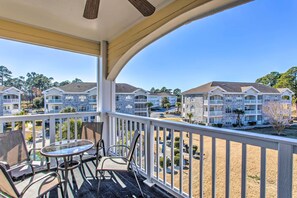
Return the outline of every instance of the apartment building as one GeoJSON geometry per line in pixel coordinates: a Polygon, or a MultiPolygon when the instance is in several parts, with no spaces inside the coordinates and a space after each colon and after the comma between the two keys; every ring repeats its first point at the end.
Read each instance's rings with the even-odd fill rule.
{"type": "Polygon", "coordinates": [[[177,101],[177,96],[174,95],[170,93],[161,92],[163,93],[150,93],[148,96],[148,102],[150,102],[154,105],[151,107],[155,108],[153,107],[161,107],[162,105],[162,101],[164,97],[167,97],[169,102],[172,105],[170,106],[175,106],[175,105],[177,101]]]}
{"type": "Polygon", "coordinates": [[[143,116],[148,116],[148,110],[147,106],[148,98],[148,92],[144,90],[125,83],[117,83],[116,86],[116,111],[121,113],[125,113],[134,115],[143,116]]]}
{"type": "Polygon", "coordinates": [[[45,113],[57,113],[66,107],[71,107],[75,108],[77,112],[96,111],[97,109],[97,83],[72,83],[64,86],[56,87],[51,88],[42,92],[44,95],[44,105],[45,113]]]}
{"type": "Polygon", "coordinates": [[[21,95],[24,92],[14,87],[10,87],[0,86],[0,116],[14,115],[15,114],[19,113],[21,109],[21,95]]]}
{"type": "Polygon", "coordinates": [[[220,82],[214,81],[186,91],[182,93],[183,110],[182,117],[188,118],[187,114],[192,113],[192,120],[197,123],[216,124],[220,123],[227,126],[236,123],[236,119],[237,115],[232,111],[235,109],[240,109],[244,111],[244,115],[242,115],[241,122],[246,125],[250,122],[255,122],[258,124],[263,124],[268,123],[269,118],[263,113],[263,107],[272,101],[283,102],[281,103],[287,104],[288,109],[291,109],[293,92],[289,89],[285,88],[281,89],[272,88],[261,84],[255,83],[229,82],[220,82]]]}

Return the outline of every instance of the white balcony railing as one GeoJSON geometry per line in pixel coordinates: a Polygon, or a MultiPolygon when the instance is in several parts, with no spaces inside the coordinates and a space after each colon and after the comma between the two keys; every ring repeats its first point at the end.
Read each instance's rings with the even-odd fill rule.
{"type": "Polygon", "coordinates": [[[148,109],[149,108],[135,108],[135,112],[146,112],[148,109]]]}
{"type": "Polygon", "coordinates": [[[223,104],[223,100],[209,100],[209,103],[212,104],[223,104]]]}
{"type": "Polygon", "coordinates": [[[46,102],[49,103],[62,103],[62,99],[47,99],[46,102]]]}
{"type": "Polygon", "coordinates": [[[246,115],[251,114],[256,114],[256,110],[246,110],[244,111],[246,115]]]}
{"type": "Polygon", "coordinates": [[[287,104],[291,104],[292,103],[291,100],[281,100],[282,103],[287,104]]]}
{"type": "MultiPolygon", "coordinates": [[[[293,174],[297,171],[297,167],[292,164],[297,152],[297,140],[286,138],[240,131],[195,125],[117,113],[107,113],[108,119],[108,132],[105,140],[107,145],[122,144],[129,146],[135,130],[139,130],[141,134],[135,152],[135,162],[140,172],[147,179],[145,183],[154,183],[177,197],[215,197],[217,193],[216,189],[223,188],[220,192],[224,192],[224,196],[229,197],[234,186],[239,188],[238,197],[247,197],[247,192],[251,193],[250,184],[254,182],[250,177],[253,167],[258,175],[252,177],[259,177],[259,188],[253,188],[252,190],[256,197],[265,197],[274,190],[277,197],[293,197],[293,178],[293,174]],[[239,173],[238,182],[231,182],[235,168],[239,173]],[[266,176],[267,171],[266,166],[272,161],[276,163],[266,176]],[[250,156],[258,163],[250,162],[250,156]],[[180,158],[174,155],[178,150],[180,158]],[[234,160],[230,155],[239,156],[234,160]],[[270,182],[266,183],[269,178],[270,182]]],[[[32,122],[33,146],[34,148],[55,142],[59,139],[77,139],[77,121],[85,118],[89,120],[94,116],[98,117],[99,113],[88,113],[51,114],[26,116],[5,116],[0,118],[0,124],[10,123],[13,129],[19,124],[24,132],[28,122],[32,122]],[[41,142],[37,141],[36,123],[41,121],[41,142]],[[70,127],[70,119],[74,119],[75,127],[70,127]],[[62,126],[66,123],[66,133],[62,133],[62,126]],[[46,128],[50,131],[46,139],[46,128]]]]}
{"type": "Polygon", "coordinates": [[[135,99],[135,102],[138,103],[146,103],[147,101],[147,99],[135,99]]]}
{"type": "Polygon", "coordinates": [[[89,102],[92,103],[96,103],[98,101],[95,99],[89,99],[89,102]]]}
{"type": "MultiPolygon", "coordinates": [[[[223,115],[223,111],[215,110],[217,111],[209,111],[209,115],[212,116],[222,116],[223,115]]],[[[207,111],[203,114],[206,116],[208,116],[208,112],[207,111]]]]}
{"type": "Polygon", "coordinates": [[[10,103],[19,103],[19,99],[3,99],[3,103],[7,103],[5,104],[10,103]]]}
{"type": "Polygon", "coordinates": [[[256,100],[246,100],[248,99],[244,100],[244,103],[251,104],[257,103],[256,102],[256,100]]]}

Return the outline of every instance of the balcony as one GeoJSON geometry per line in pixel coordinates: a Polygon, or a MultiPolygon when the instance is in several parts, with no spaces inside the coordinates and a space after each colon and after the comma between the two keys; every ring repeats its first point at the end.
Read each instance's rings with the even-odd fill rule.
{"type": "Polygon", "coordinates": [[[256,100],[251,100],[248,99],[244,100],[244,103],[247,104],[255,104],[256,102],[256,100]]]}
{"type": "MultiPolygon", "coordinates": [[[[122,144],[129,146],[132,136],[134,130],[138,129],[141,133],[140,139],[137,145],[135,156],[135,162],[146,183],[151,182],[176,197],[198,197],[203,193],[205,197],[209,197],[219,189],[220,193],[229,194],[233,189],[240,188],[234,195],[236,197],[246,196],[247,191],[256,197],[264,193],[269,197],[281,192],[293,193],[292,180],[293,172],[295,177],[297,167],[293,167],[293,156],[296,157],[297,149],[297,140],[281,137],[272,136],[226,129],[215,128],[168,121],[144,117],[115,113],[107,113],[107,117],[110,122],[105,125],[109,126],[109,135],[104,137],[107,145],[122,144]],[[249,163],[249,171],[258,171],[258,164],[261,164],[258,175],[260,187],[249,191],[248,186],[253,185],[253,181],[249,175],[254,173],[248,172],[247,165],[249,163]],[[266,168],[268,160],[275,160],[274,169],[270,169],[269,174],[278,175],[275,179],[270,178],[270,183],[266,183],[268,177],[266,168]],[[169,158],[168,162],[175,162],[168,164],[164,164],[165,169],[160,165],[161,158],[169,158]],[[177,137],[180,145],[187,144],[188,148],[181,146],[175,148],[173,140],[177,137]],[[176,148],[184,159],[176,158],[174,155],[176,148]],[[236,170],[240,171],[239,178],[234,175],[236,170]],[[199,149],[195,153],[193,145],[197,145],[199,149]],[[235,176],[239,182],[231,182],[235,176]],[[251,156],[257,163],[251,163],[251,156]],[[204,188],[206,184],[211,186],[211,188],[204,188]],[[269,191],[265,190],[269,185],[269,191]],[[250,151],[254,155],[249,155],[250,151]],[[123,138],[128,141],[122,141],[123,138]],[[222,185],[225,186],[222,191],[222,185]]],[[[84,117],[89,119],[93,116],[97,117],[101,114],[96,113],[78,113],[7,117],[1,119],[0,124],[10,123],[14,126],[21,123],[31,121],[33,125],[32,129],[33,139],[33,143],[29,146],[35,148],[57,141],[57,138],[64,139],[73,139],[77,138],[77,128],[71,129],[67,127],[67,133],[63,134],[60,129],[63,122],[68,122],[73,118],[76,122],[84,117]],[[43,135],[40,141],[37,142],[36,120],[42,120],[49,123],[49,136],[47,140],[43,135]]],[[[96,180],[93,186],[86,187],[92,189],[96,189],[96,180]]],[[[120,174],[119,177],[125,181],[124,177],[130,177],[120,174]]],[[[80,173],[76,170],[75,177],[80,177],[80,173]]],[[[91,162],[89,167],[92,172],[94,167],[91,162]]],[[[45,132],[45,125],[41,124],[44,128],[41,130],[45,132]]],[[[83,191],[81,187],[76,193],[83,191]]],[[[144,192],[149,193],[150,189],[144,192]]],[[[78,178],[78,183],[81,182],[78,178]]]]}
{"type": "Polygon", "coordinates": [[[148,108],[135,108],[135,112],[147,112],[148,110],[148,108]]]}
{"type": "Polygon", "coordinates": [[[53,103],[57,104],[55,103],[62,103],[62,99],[47,99],[46,102],[49,103],[53,104],[53,103]]]}
{"type": "Polygon", "coordinates": [[[256,110],[246,110],[243,112],[247,115],[256,114],[256,110]]]}
{"type": "MultiPolygon", "coordinates": [[[[219,110],[215,110],[217,111],[209,111],[209,116],[222,116],[223,115],[223,111],[219,110]]],[[[208,112],[206,111],[204,114],[204,116],[208,116],[208,112]]]]}
{"type": "Polygon", "coordinates": [[[60,109],[56,109],[52,110],[49,110],[48,113],[58,113],[62,110],[60,109]]]}
{"type": "Polygon", "coordinates": [[[146,103],[147,101],[147,99],[135,99],[135,103],[146,103]]]}
{"type": "Polygon", "coordinates": [[[287,104],[291,104],[292,103],[291,100],[281,100],[282,103],[287,104]]]}
{"type": "Polygon", "coordinates": [[[19,99],[3,99],[3,103],[6,104],[18,104],[20,102],[19,99]]]}
{"type": "Polygon", "coordinates": [[[206,100],[204,101],[204,105],[208,105],[208,101],[209,101],[209,104],[212,105],[223,105],[223,100],[206,100]]]}
{"type": "Polygon", "coordinates": [[[98,101],[95,99],[89,99],[89,103],[96,103],[98,101]]]}

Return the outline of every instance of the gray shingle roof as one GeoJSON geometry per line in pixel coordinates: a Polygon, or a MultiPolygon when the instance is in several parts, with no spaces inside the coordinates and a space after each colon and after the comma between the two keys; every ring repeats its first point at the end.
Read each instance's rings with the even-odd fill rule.
{"type": "Polygon", "coordinates": [[[163,97],[170,96],[175,96],[173,94],[164,92],[159,92],[161,93],[152,93],[149,95],[163,96],[163,97]]]}
{"type": "Polygon", "coordinates": [[[116,83],[116,93],[131,93],[139,89],[139,88],[133,86],[125,83],[116,83]]]}
{"type": "Polygon", "coordinates": [[[59,88],[66,92],[84,92],[91,89],[95,87],[97,87],[97,83],[94,83],[85,82],[81,83],[71,83],[63,86],[57,87],[59,88]]]}
{"type": "Polygon", "coordinates": [[[204,93],[209,91],[215,87],[220,87],[228,92],[242,92],[243,89],[247,87],[253,87],[259,91],[263,93],[280,93],[277,89],[267,86],[257,83],[236,82],[227,82],[213,81],[200,86],[195,88],[193,88],[182,93],[184,95],[189,94],[200,93],[204,93]]]}

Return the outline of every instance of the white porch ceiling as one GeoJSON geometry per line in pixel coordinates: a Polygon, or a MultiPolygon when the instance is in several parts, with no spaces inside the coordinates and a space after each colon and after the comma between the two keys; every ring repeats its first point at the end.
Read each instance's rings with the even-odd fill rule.
{"type": "MultiPolygon", "coordinates": [[[[130,4],[128,0],[101,0],[100,5],[98,18],[94,20],[89,20],[82,17],[86,0],[0,0],[0,18],[7,19],[13,21],[62,33],[89,40],[96,41],[106,40],[108,41],[114,38],[132,26],[145,18],[130,4]]],[[[149,0],[150,3],[156,7],[156,11],[174,1],[175,0],[149,0]]]]}

